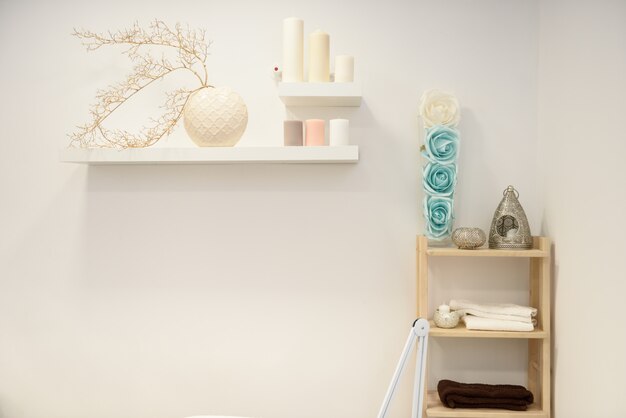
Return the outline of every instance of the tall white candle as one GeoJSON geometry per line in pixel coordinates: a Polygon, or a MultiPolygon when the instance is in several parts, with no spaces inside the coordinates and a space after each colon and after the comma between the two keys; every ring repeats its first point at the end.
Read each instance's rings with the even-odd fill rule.
{"type": "Polygon", "coordinates": [[[309,82],[330,82],[330,70],[329,59],[330,46],[329,35],[326,33],[318,30],[310,34],[309,39],[309,50],[310,54],[309,59],[309,82]]]}
{"type": "Polygon", "coordinates": [[[330,130],[329,135],[329,146],[344,146],[349,145],[349,120],[345,119],[331,119],[329,123],[330,130]]]}
{"type": "Polygon", "coordinates": [[[354,82],[354,57],[347,55],[339,55],[335,57],[335,82],[354,82]]]}
{"type": "Polygon", "coordinates": [[[283,59],[282,82],[300,82],[304,81],[303,70],[303,20],[295,17],[291,17],[283,20],[283,59]]]}

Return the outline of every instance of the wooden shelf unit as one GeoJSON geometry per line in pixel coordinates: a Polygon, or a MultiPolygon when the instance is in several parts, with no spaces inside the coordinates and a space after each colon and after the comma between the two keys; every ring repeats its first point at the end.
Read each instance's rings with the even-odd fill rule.
{"type": "Polygon", "coordinates": [[[425,417],[459,418],[509,418],[524,417],[551,418],[551,387],[550,320],[551,311],[550,300],[551,279],[550,240],[546,237],[533,237],[533,248],[529,250],[494,250],[485,248],[474,250],[462,250],[454,248],[428,248],[428,239],[424,236],[417,236],[417,317],[428,318],[428,257],[521,257],[529,259],[529,305],[538,309],[537,318],[537,327],[531,332],[479,331],[466,329],[463,323],[453,329],[437,328],[431,321],[430,338],[491,338],[528,339],[528,375],[527,388],[533,393],[535,401],[526,411],[511,411],[496,409],[478,409],[446,408],[440,401],[436,391],[427,391],[424,414],[425,417]]]}

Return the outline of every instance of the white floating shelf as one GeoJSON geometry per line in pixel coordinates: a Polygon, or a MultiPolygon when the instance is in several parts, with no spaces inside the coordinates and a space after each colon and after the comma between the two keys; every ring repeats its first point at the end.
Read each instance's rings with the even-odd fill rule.
{"type": "Polygon", "coordinates": [[[320,107],[324,106],[357,107],[361,105],[362,96],[361,83],[287,83],[281,82],[278,86],[278,95],[285,105],[290,106],[303,106],[320,107]]]}
{"type": "Polygon", "coordinates": [[[119,150],[115,149],[97,148],[90,149],[68,148],[61,151],[60,158],[62,162],[93,164],[217,164],[244,163],[356,163],[359,158],[358,145],[345,146],[293,147],[218,147],[196,148],[139,148],[119,150]]]}

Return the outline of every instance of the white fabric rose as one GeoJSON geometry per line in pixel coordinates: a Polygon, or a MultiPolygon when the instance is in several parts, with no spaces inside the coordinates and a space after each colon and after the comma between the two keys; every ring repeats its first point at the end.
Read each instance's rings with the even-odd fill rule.
{"type": "Polygon", "coordinates": [[[423,94],[420,100],[420,105],[419,112],[424,124],[425,128],[430,128],[436,125],[442,125],[450,127],[456,127],[460,119],[460,107],[457,98],[452,94],[436,90],[426,90],[423,94]]]}

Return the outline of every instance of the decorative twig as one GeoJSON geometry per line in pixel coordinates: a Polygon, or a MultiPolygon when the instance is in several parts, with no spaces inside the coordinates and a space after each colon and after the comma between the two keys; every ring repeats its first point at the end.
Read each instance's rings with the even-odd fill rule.
{"type": "Polygon", "coordinates": [[[180,119],[186,103],[193,92],[205,87],[209,87],[206,63],[210,41],[205,41],[205,30],[192,30],[177,23],[172,31],[163,21],[153,20],[146,31],[135,22],[131,28],[101,34],[81,29],[74,29],[73,35],[81,39],[87,51],[94,51],[106,45],[125,45],[129,48],[123,52],[135,63],[132,72],[125,80],[96,92],[96,103],[90,107],[91,122],[78,127],[78,130],[70,135],[70,146],[93,147],[133,148],[150,146],[165,136],[170,134],[180,119]],[[133,134],[124,130],[111,130],[103,126],[103,122],[129,99],[152,83],[180,70],[187,71],[193,74],[199,82],[199,87],[195,89],[182,88],[168,93],[164,107],[167,111],[158,118],[151,120],[152,125],[143,128],[139,134],[133,134]],[[177,53],[174,64],[162,55],[159,59],[152,56],[147,46],[174,48],[177,53]]]}

